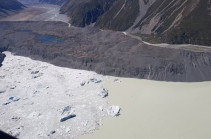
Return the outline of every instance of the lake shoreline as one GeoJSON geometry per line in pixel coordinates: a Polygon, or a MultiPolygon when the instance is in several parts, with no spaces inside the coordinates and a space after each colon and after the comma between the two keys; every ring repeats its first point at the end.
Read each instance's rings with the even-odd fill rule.
{"type": "Polygon", "coordinates": [[[177,138],[186,139],[190,138],[192,139],[196,139],[200,138],[207,139],[211,138],[211,133],[207,130],[211,128],[211,121],[210,119],[211,113],[209,109],[211,105],[211,92],[210,94],[211,86],[211,82],[189,83],[161,82],[137,79],[112,77],[106,81],[104,85],[109,91],[109,103],[120,106],[122,110],[120,116],[115,118],[105,118],[103,121],[103,126],[93,134],[83,136],[78,139],[109,139],[107,138],[113,139],[117,138],[126,139],[130,138],[137,139],[170,139],[179,139],[177,138]],[[121,82],[114,82],[115,79],[119,79],[121,82]]]}

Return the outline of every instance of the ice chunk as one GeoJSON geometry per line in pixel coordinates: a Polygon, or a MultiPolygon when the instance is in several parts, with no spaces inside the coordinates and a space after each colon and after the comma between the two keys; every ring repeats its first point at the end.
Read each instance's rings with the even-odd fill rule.
{"type": "Polygon", "coordinates": [[[97,93],[100,97],[104,98],[108,96],[108,90],[104,88],[103,89],[103,90],[97,93]]]}
{"type": "Polygon", "coordinates": [[[115,79],[114,82],[116,83],[120,83],[122,82],[118,79],[115,79]]]}
{"type": "Polygon", "coordinates": [[[91,82],[97,83],[101,83],[102,81],[103,80],[99,80],[95,78],[90,79],[91,82]]]}
{"type": "Polygon", "coordinates": [[[110,106],[107,110],[108,115],[114,117],[115,116],[119,116],[120,114],[120,110],[121,110],[119,106],[110,106]]]}

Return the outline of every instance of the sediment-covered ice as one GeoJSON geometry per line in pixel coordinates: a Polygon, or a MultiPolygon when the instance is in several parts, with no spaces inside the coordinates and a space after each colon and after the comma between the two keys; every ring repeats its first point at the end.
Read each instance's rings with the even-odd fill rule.
{"type": "Polygon", "coordinates": [[[102,118],[108,115],[106,109],[109,108],[107,103],[108,99],[106,98],[99,97],[97,93],[103,90],[103,83],[104,77],[94,72],[59,67],[43,62],[32,60],[32,59],[20,56],[15,56],[9,52],[5,52],[6,57],[0,70],[0,129],[12,135],[22,139],[37,138],[73,138],[86,133],[91,133],[101,125],[102,118]]]}

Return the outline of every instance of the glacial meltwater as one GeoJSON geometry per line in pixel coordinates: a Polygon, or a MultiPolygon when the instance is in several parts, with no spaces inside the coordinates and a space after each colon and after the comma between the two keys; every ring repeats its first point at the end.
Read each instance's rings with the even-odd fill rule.
{"type": "Polygon", "coordinates": [[[57,36],[43,35],[39,35],[41,34],[37,35],[37,39],[41,41],[43,43],[60,43],[58,44],[63,43],[64,43],[64,40],[61,39],[56,37],[57,36]]]}

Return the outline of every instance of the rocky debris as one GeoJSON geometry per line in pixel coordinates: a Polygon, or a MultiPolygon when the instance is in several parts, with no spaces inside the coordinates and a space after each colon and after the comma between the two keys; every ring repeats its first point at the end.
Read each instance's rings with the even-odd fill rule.
{"type": "Polygon", "coordinates": [[[168,81],[191,82],[207,81],[211,80],[210,72],[211,70],[211,49],[207,47],[201,47],[190,45],[179,46],[169,45],[167,49],[165,45],[160,45],[160,47],[156,47],[142,42],[138,38],[125,35],[120,32],[104,31],[94,28],[89,27],[85,28],[79,28],[71,27],[67,29],[67,24],[59,22],[0,22],[0,40],[1,44],[0,49],[5,49],[22,56],[29,56],[34,59],[51,63],[58,66],[78,69],[91,70],[106,75],[127,77],[156,80],[168,81]],[[63,44],[51,43],[39,43],[36,39],[36,35],[45,33],[48,35],[56,35],[57,38],[65,38],[63,44]],[[26,36],[24,32],[17,32],[23,28],[23,27],[28,30],[32,30],[32,32],[26,36]],[[28,44],[24,43],[25,42],[31,43],[29,50],[28,48],[28,44]],[[77,43],[79,39],[81,43],[77,43]],[[4,36],[8,38],[5,40],[4,36]],[[5,41],[7,40],[14,40],[12,41],[5,41]]]}
{"type": "Polygon", "coordinates": [[[90,79],[91,82],[96,83],[101,83],[102,81],[103,80],[99,80],[95,78],[90,79]]]}
{"type": "Polygon", "coordinates": [[[0,68],[2,65],[3,60],[4,62],[5,54],[2,54],[0,51],[0,68]]]}
{"type": "Polygon", "coordinates": [[[20,119],[20,117],[13,116],[11,119],[15,121],[19,121],[20,119]]]}
{"type": "Polygon", "coordinates": [[[8,88],[13,89],[17,88],[16,87],[16,85],[12,84],[8,86],[8,88]]]}
{"type": "Polygon", "coordinates": [[[49,133],[51,134],[55,134],[57,132],[54,130],[49,133]]]}
{"type": "Polygon", "coordinates": [[[6,91],[6,89],[0,89],[0,94],[3,93],[7,92],[6,91]]]}
{"type": "Polygon", "coordinates": [[[17,97],[10,97],[9,100],[14,101],[12,102],[18,101],[21,99],[17,97]]]}
{"type": "Polygon", "coordinates": [[[3,79],[7,76],[5,74],[0,74],[0,79],[3,79]]]}
{"type": "Polygon", "coordinates": [[[34,79],[42,76],[44,74],[39,72],[41,71],[35,70],[37,71],[32,71],[31,74],[32,74],[32,78],[34,78],[34,79]]]}
{"type": "Polygon", "coordinates": [[[66,116],[60,119],[60,122],[63,122],[69,119],[76,117],[76,115],[75,114],[71,114],[71,115],[66,116]]]}
{"type": "Polygon", "coordinates": [[[42,76],[43,74],[44,73],[40,73],[38,74],[32,75],[32,79],[33,77],[34,79],[42,76]]]}
{"type": "Polygon", "coordinates": [[[8,102],[3,103],[3,105],[7,105],[11,103],[11,102],[15,102],[20,100],[20,98],[16,97],[8,97],[10,98],[6,101],[8,102]]]}
{"type": "Polygon", "coordinates": [[[41,116],[41,113],[34,111],[33,112],[29,114],[27,118],[33,118],[41,116]]]}
{"type": "Polygon", "coordinates": [[[33,97],[40,93],[40,91],[34,91],[33,93],[33,97]]]}
{"type": "Polygon", "coordinates": [[[85,81],[80,84],[82,86],[83,86],[87,83],[85,81]]]}
{"type": "Polygon", "coordinates": [[[62,114],[62,119],[61,117],[60,122],[63,122],[69,119],[76,117],[76,115],[72,113],[75,111],[72,109],[71,110],[72,106],[66,106],[62,111],[61,116],[62,114]]]}
{"type": "Polygon", "coordinates": [[[118,79],[115,79],[114,82],[116,83],[120,83],[122,82],[118,79]]]}
{"type": "Polygon", "coordinates": [[[62,111],[61,115],[68,115],[71,111],[71,107],[73,106],[70,105],[68,106],[66,106],[62,111]]]}
{"type": "Polygon", "coordinates": [[[98,92],[98,94],[97,92],[98,96],[102,97],[103,98],[107,97],[108,95],[108,90],[104,88],[103,89],[103,90],[98,92]]]}
{"type": "Polygon", "coordinates": [[[32,71],[31,74],[35,74],[39,73],[39,71],[32,71]]]}
{"type": "Polygon", "coordinates": [[[121,115],[120,114],[120,110],[121,110],[119,106],[110,106],[107,110],[108,115],[113,117],[121,115]]]}
{"type": "Polygon", "coordinates": [[[15,128],[9,131],[9,134],[17,138],[19,137],[21,133],[24,129],[24,126],[20,126],[20,127],[15,128]]]}
{"type": "Polygon", "coordinates": [[[83,126],[87,126],[88,125],[88,121],[86,120],[87,121],[83,121],[82,124],[83,126]]]}

